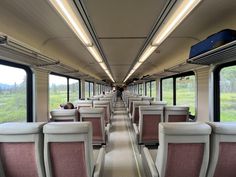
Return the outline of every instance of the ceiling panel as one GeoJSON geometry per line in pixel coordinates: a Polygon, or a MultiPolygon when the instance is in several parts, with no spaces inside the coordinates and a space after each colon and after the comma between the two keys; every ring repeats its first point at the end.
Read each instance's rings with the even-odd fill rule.
{"type": "Polygon", "coordinates": [[[145,37],[151,29],[151,28],[166,2],[166,0],[147,0],[143,1],[131,0],[96,0],[98,1],[90,0],[84,0],[89,15],[97,33],[98,37],[145,37]]]}

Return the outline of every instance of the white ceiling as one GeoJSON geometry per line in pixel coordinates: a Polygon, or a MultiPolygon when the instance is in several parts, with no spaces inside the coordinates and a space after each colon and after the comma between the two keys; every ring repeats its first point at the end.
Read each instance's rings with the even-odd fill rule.
{"type": "MultiPolygon", "coordinates": [[[[0,0],[0,31],[10,35],[38,49],[43,53],[52,57],[58,58],[65,63],[74,67],[77,69],[98,79],[108,79],[107,75],[100,67],[63,20],[55,11],[47,0],[0,0]]],[[[167,0],[83,0],[88,15],[102,49],[105,55],[115,81],[121,84],[135,60],[156,20],[160,14],[167,0]]],[[[148,74],[153,74],[187,59],[190,46],[203,39],[213,33],[226,28],[236,29],[236,25],[235,21],[236,17],[236,5],[235,0],[202,0],[201,4],[193,11],[190,15],[170,36],[131,77],[141,77],[148,74]]]]}

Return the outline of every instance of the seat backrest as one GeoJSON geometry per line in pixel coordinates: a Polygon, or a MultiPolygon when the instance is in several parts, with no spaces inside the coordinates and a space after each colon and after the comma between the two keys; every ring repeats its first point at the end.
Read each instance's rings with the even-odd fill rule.
{"type": "Polygon", "coordinates": [[[42,130],[44,123],[4,123],[0,125],[0,176],[3,177],[45,177],[45,171],[43,161],[43,137],[42,130]]]}
{"type": "Polygon", "coordinates": [[[128,109],[132,117],[133,111],[133,102],[136,101],[142,101],[142,98],[138,97],[132,97],[128,99],[128,109]]]}
{"type": "Polygon", "coordinates": [[[165,118],[165,122],[184,122],[188,121],[189,117],[189,107],[185,106],[165,106],[164,112],[165,118]]]}
{"type": "Polygon", "coordinates": [[[163,107],[167,105],[167,102],[165,101],[151,101],[150,104],[153,105],[163,106],[163,107]]]}
{"type": "Polygon", "coordinates": [[[92,139],[92,126],[90,122],[52,122],[45,125],[43,129],[44,135],[44,158],[46,173],[47,177],[91,177],[92,175],[94,164],[93,160],[92,139]]]}
{"type": "Polygon", "coordinates": [[[78,121],[78,110],[76,109],[57,109],[50,111],[51,116],[51,120],[54,121],[78,121]]]}
{"type": "Polygon", "coordinates": [[[221,122],[210,122],[212,123],[207,123],[212,127],[211,142],[210,150],[211,152],[208,173],[207,177],[235,177],[236,175],[236,169],[235,171],[236,164],[236,160],[235,156],[236,152],[236,123],[230,122],[225,123],[221,122]]]}
{"type": "Polygon", "coordinates": [[[110,111],[113,111],[113,98],[111,97],[105,97],[98,99],[101,101],[109,101],[110,103],[110,111]]]}
{"type": "Polygon", "coordinates": [[[93,106],[95,108],[103,108],[104,110],[104,116],[105,122],[106,124],[110,123],[111,110],[110,105],[110,101],[94,101],[93,106]]]}
{"type": "Polygon", "coordinates": [[[132,122],[137,124],[138,126],[139,122],[139,106],[146,106],[150,105],[150,102],[148,101],[133,101],[133,108],[132,113],[133,111],[132,116],[132,122]]]}
{"type": "Polygon", "coordinates": [[[152,97],[147,96],[143,96],[141,97],[143,101],[150,101],[150,102],[154,100],[154,98],[152,97]]]}
{"type": "Polygon", "coordinates": [[[209,159],[209,138],[211,131],[211,127],[204,123],[196,122],[192,123],[188,122],[179,122],[175,123],[159,123],[159,144],[157,156],[156,161],[156,166],[158,170],[161,177],[205,177],[208,163],[209,159]]]}
{"type": "Polygon", "coordinates": [[[78,110],[80,107],[92,107],[93,105],[93,101],[91,100],[79,100],[79,102],[78,100],[76,104],[75,104],[78,110]]]}
{"type": "Polygon", "coordinates": [[[159,125],[159,123],[164,121],[163,110],[163,106],[157,106],[153,105],[155,106],[139,106],[139,133],[140,131],[139,139],[139,143],[150,144],[154,144],[158,143],[159,125]]]}
{"type": "Polygon", "coordinates": [[[92,123],[93,131],[93,144],[104,144],[106,143],[105,128],[104,111],[104,109],[102,108],[81,108],[80,111],[80,121],[83,122],[87,121],[92,123]]]}

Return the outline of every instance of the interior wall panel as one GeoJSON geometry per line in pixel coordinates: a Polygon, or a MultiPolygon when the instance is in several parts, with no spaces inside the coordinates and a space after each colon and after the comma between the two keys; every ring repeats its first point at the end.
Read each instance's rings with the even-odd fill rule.
{"type": "Polygon", "coordinates": [[[196,71],[197,87],[197,121],[208,121],[210,120],[209,117],[209,81],[210,76],[209,67],[201,69],[200,69],[196,71]]]}
{"type": "Polygon", "coordinates": [[[49,110],[48,112],[49,106],[49,88],[48,90],[49,79],[48,72],[44,70],[42,70],[36,69],[38,70],[34,70],[34,74],[35,90],[35,102],[35,121],[39,122],[43,122],[48,121],[49,115],[49,110]]]}

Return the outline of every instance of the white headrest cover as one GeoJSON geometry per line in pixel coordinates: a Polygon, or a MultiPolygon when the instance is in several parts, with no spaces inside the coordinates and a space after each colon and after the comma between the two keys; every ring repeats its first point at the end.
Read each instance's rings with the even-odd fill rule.
{"type": "Polygon", "coordinates": [[[236,123],[234,122],[209,122],[208,124],[212,127],[212,131],[217,134],[223,134],[236,135],[236,123]]]}
{"type": "Polygon", "coordinates": [[[188,111],[189,109],[189,107],[185,106],[165,106],[165,110],[170,111],[186,111],[184,110],[188,111]]]}
{"type": "Polygon", "coordinates": [[[151,101],[151,105],[166,105],[168,103],[165,101],[151,101]]]}
{"type": "Polygon", "coordinates": [[[134,101],[133,104],[134,106],[145,105],[150,105],[150,102],[148,101],[134,101]]]}
{"type": "Polygon", "coordinates": [[[160,123],[159,126],[159,131],[164,134],[171,135],[209,135],[211,132],[211,128],[208,124],[199,122],[192,122],[194,123],[186,122],[178,122],[174,123],[160,123]]]}
{"type": "Polygon", "coordinates": [[[50,113],[52,117],[55,116],[59,117],[72,116],[76,116],[78,114],[78,110],[76,109],[55,109],[57,110],[52,110],[50,113]]]}
{"type": "Polygon", "coordinates": [[[94,105],[106,105],[111,103],[108,101],[94,101],[94,103],[93,101],[94,105]]]}
{"type": "Polygon", "coordinates": [[[4,135],[5,134],[13,134],[11,135],[18,134],[36,134],[42,132],[42,128],[45,123],[43,122],[25,123],[27,122],[18,123],[14,122],[10,122],[8,123],[4,123],[0,124],[0,134],[4,135]]]}
{"type": "Polygon", "coordinates": [[[90,122],[52,122],[47,124],[43,127],[43,132],[47,134],[67,134],[76,133],[80,134],[86,133],[92,130],[92,126],[90,122]]]}
{"type": "Polygon", "coordinates": [[[165,107],[161,106],[151,105],[149,106],[140,106],[139,109],[140,107],[140,111],[163,111],[163,108],[165,107]]]}
{"type": "Polygon", "coordinates": [[[91,108],[81,107],[79,111],[81,114],[102,114],[104,110],[103,108],[91,108]]]}

